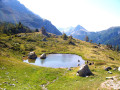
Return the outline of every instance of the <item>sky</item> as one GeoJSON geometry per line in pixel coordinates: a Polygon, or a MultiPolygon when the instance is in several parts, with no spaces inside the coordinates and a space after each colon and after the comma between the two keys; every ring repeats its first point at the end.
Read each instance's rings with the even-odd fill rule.
{"type": "Polygon", "coordinates": [[[99,31],[104,30],[110,27],[116,26],[120,26],[120,0],[19,0],[21,3],[25,5],[25,6],[36,14],[37,14],[41,17],[50,21],[54,25],[58,28],[64,28],[72,26],[74,27],[78,25],[79,25],[83,26],[86,30],[91,31],[99,31]]]}

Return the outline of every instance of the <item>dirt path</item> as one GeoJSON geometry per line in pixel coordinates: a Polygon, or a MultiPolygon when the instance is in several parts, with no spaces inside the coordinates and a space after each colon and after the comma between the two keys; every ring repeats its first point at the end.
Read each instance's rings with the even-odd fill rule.
{"type": "MultiPolygon", "coordinates": [[[[44,85],[40,85],[42,88],[42,90],[49,90],[45,87],[48,85],[55,82],[55,81],[59,79],[58,77],[50,83],[49,81],[48,83],[44,85]]],[[[63,75],[64,76],[67,72],[67,70],[66,70],[63,75]]]]}
{"type": "Polygon", "coordinates": [[[120,88],[120,81],[117,79],[120,79],[116,76],[113,76],[112,79],[107,80],[101,84],[101,88],[105,88],[109,90],[114,89],[115,89],[119,90],[120,88]]]}

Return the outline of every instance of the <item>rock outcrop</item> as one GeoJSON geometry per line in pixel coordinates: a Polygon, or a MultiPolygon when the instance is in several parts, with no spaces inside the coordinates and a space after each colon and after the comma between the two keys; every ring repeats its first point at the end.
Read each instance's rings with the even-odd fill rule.
{"type": "Polygon", "coordinates": [[[46,38],[43,38],[42,41],[47,41],[46,38]]]}
{"type": "Polygon", "coordinates": [[[78,75],[84,77],[92,75],[92,73],[89,68],[87,64],[85,64],[81,66],[79,71],[77,71],[78,75]]]}
{"type": "Polygon", "coordinates": [[[41,59],[45,59],[46,58],[46,54],[44,52],[40,57],[41,59]]]}
{"type": "Polygon", "coordinates": [[[37,58],[37,54],[36,56],[35,52],[31,52],[28,54],[28,58],[31,59],[36,59],[37,58]]]}
{"type": "Polygon", "coordinates": [[[44,27],[43,26],[40,30],[40,33],[44,35],[45,36],[50,37],[48,33],[46,31],[44,27]]]}

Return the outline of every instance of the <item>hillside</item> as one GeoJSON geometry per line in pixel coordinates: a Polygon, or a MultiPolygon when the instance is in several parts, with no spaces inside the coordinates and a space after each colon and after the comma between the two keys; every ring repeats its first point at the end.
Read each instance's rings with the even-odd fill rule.
{"type": "Polygon", "coordinates": [[[69,43],[69,39],[65,40],[62,39],[61,36],[56,36],[52,34],[51,35],[50,37],[46,37],[46,42],[41,39],[45,38],[40,32],[36,32],[34,33],[20,33],[16,35],[12,35],[8,36],[5,34],[1,34],[0,37],[0,89],[10,89],[14,90],[18,89],[23,90],[21,89],[37,90],[41,90],[46,88],[49,90],[81,90],[91,90],[102,89],[101,85],[105,80],[106,82],[106,77],[115,76],[120,77],[120,72],[112,70],[110,71],[114,74],[109,74],[108,72],[104,70],[104,68],[110,66],[113,68],[119,67],[120,59],[120,54],[119,52],[110,50],[109,48],[104,45],[98,45],[75,39],[71,39],[71,41],[75,44],[73,45],[69,43]],[[21,60],[27,56],[30,51],[35,51],[38,57],[39,56],[43,53],[49,54],[52,53],[63,53],[76,54],[80,56],[85,60],[89,60],[90,62],[94,62],[94,65],[89,65],[90,70],[91,70],[94,75],[95,76],[83,77],[76,76],[76,73],[79,69],[79,67],[75,67],[70,71],[66,68],[49,68],[37,66],[25,63],[21,60]]]}
{"type": "Polygon", "coordinates": [[[0,21],[3,22],[3,21],[7,22],[16,23],[20,22],[26,26],[31,27],[29,28],[34,29],[38,28],[39,29],[44,26],[46,30],[50,33],[56,34],[57,35],[61,35],[61,33],[51,22],[47,20],[42,18],[39,16],[35,14],[29,10],[17,0],[0,0],[0,21]]]}
{"type": "Polygon", "coordinates": [[[77,39],[84,40],[85,42],[85,37],[88,36],[90,41],[91,39],[93,43],[97,43],[98,44],[99,43],[104,44],[119,45],[120,45],[120,34],[119,36],[120,32],[120,27],[111,27],[106,30],[101,31],[97,32],[90,32],[83,28],[84,27],[79,27],[78,29],[77,25],[75,28],[66,32],[64,32],[68,35],[72,35],[73,37],[77,39]]]}

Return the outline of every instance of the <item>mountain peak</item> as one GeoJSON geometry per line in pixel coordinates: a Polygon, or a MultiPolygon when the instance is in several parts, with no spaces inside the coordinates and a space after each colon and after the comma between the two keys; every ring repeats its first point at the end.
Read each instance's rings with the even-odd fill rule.
{"type": "Polygon", "coordinates": [[[77,25],[74,30],[75,31],[83,31],[87,32],[87,30],[83,27],[81,25],[77,25]]]}

